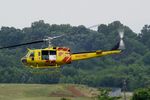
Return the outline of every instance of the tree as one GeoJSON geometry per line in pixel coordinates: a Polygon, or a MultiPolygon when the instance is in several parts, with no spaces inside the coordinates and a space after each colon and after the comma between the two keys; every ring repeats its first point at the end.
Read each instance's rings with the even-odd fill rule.
{"type": "Polygon", "coordinates": [[[135,92],[133,94],[132,100],[150,100],[150,88],[143,88],[135,90],[135,92]]]}
{"type": "Polygon", "coordinates": [[[100,95],[98,95],[98,100],[118,100],[122,97],[111,97],[109,96],[109,92],[112,90],[108,88],[109,89],[100,88],[99,91],[100,91],[100,95]]]}

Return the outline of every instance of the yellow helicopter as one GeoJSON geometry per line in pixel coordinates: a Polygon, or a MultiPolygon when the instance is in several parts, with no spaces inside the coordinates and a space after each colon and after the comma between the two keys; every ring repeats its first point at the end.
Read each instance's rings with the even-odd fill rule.
{"type": "Polygon", "coordinates": [[[35,50],[28,49],[28,52],[21,60],[24,65],[29,66],[33,68],[54,68],[61,67],[61,65],[66,64],[70,64],[72,61],[81,60],[92,58],[106,56],[106,55],[117,54],[121,53],[125,48],[123,41],[123,32],[119,32],[120,37],[120,41],[110,50],[100,50],[84,52],[72,53],[71,52],[70,48],[64,47],[55,47],[51,46],[51,40],[55,39],[56,38],[62,37],[64,35],[53,37],[49,37],[45,39],[38,41],[31,42],[15,45],[11,46],[1,47],[0,49],[11,48],[20,46],[25,45],[33,44],[36,43],[45,42],[45,41],[49,43],[49,46],[47,48],[41,49],[33,49],[35,50]]]}

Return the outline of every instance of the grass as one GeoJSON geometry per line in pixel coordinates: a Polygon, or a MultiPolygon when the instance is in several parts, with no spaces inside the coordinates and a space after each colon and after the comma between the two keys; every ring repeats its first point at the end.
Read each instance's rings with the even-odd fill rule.
{"type": "MultiPolygon", "coordinates": [[[[72,84],[63,84],[51,85],[33,84],[0,84],[0,100],[59,100],[64,96],[62,95],[67,96],[74,95],[69,91],[68,91],[66,87],[72,84]],[[60,97],[51,95],[53,93],[57,93],[60,92],[64,94],[57,94],[61,96],[58,96],[60,97]]],[[[87,96],[83,97],[76,97],[70,96],[72,97],[67,97],[65,98],[70,98],[72,100],[93,100],[93,98],[87,96]]],[[[85,91],[91,90],[87,87],[85,88],[84,86],[84,91],[85,91]],[[87,90],[85,89],[87,88],[87,90]]],[[[76,85],[76,87],[82,89],[83,86],[76,85]]],[[[87,93],[89,92],[85,92],[87,93]]]]}
{"type": "MultiPolygon", "coordinates": [[[[0,84],[0,100],[62,100],[60,99],[64,97],[72,100],[98,100],[93,96],[97,96],[99,93],[96,88],[94,88],[88,87],[84,85],[66,84],[53,84],[49,85],[45,84],[0,84]],[[80,90],[78,91],[85,95],[81,97],[78,97],[74,94],[73,93],[75,92],[69,91],[73,89],[68,89],[68,87],[75,87],[75,90],[80,90]]],[[[127,100],[130,100],[132,93],[127,93],[127,100]]],[[[122,99],[119,100],[123,100],[123,98],[122,99]]],[[[121,96],[123,97],[123,95],[121,96]]]]}

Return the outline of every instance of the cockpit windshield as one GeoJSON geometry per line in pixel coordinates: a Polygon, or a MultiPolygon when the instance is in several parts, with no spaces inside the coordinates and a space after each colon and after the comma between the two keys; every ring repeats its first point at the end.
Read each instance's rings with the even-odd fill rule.
{"type": "Polygon", "coordinates": [[[33,51],[29,51],[26,55],[25,57],[34,57],[34,52],[33,51]]]}

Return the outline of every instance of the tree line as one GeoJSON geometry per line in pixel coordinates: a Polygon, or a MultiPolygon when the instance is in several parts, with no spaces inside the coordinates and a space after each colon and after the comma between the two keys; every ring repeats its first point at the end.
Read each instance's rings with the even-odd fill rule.
{"type": "Polygon", "coordinates": [[[99,49],[100,50],[110,50],[119,40],[118,29],[123,29],[125,34],[124,40],[126,48],[120,55],[115,55],[98,58],[87,60],[73,62],[72,64],[68,65],[64,65],[59,69],[34,69],[24,66],[20,61],[21,57],[27,53],[26,48],[36,49],[37,48],[44,48],[48,45],[40,43],[11,49],[0,50],[0,83],[41,83],[46,84],[63,83],[67,83],[84,84],[95,87],[122,87],[123,80],[127,80],[127,89],[132,90],[141,87],[148,87],[150,83],[150,71],[149,73],[150,65],[149,61],[150,57],[150,39],[149,41],[150,35],[150,25],[146,25],[142,28],[140,33],[138,34],[132,31],[129,27],[124,25],[119,21],[115,21],[107,25],[103,24],[99,25],[96,31],[89,29],[82,25],[78,26],[72,26],[68,24],[64,24],[60,25],[46,23],[42,20],[31,23],[31,27],[26,27],[22,29],[17,29],[13,27],[1,27],[0,32],[0,47],[6,46],[43,39],[46,36],[54,36],[62,34],[66,34],[60,39],[57,39],[51,42],[55,46],[63,46],[71,48],[71,52],[81,52],[95,50],[99,49]]]}

